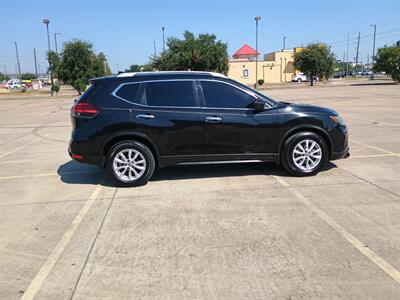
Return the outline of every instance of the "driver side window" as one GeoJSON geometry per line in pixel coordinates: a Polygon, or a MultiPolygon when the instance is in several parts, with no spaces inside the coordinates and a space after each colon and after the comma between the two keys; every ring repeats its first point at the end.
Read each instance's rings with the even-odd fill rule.
{"type": "Polygon", "coordinates": [[[206,107],[219,108],[246,108],[255,100],[252,96],[233,86],[221,82],[213,81],[201,81],[202,88],[205,100],[206,107]]]}

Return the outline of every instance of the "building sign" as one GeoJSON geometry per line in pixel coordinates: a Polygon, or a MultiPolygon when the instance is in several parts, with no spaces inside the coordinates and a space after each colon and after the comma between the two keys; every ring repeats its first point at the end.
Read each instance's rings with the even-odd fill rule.
{"type": "Polygon", "coordinates": [[[242,73],[242,77],[244,78],[248,78],[249,76],[249,70],[247,68],[243,68],[242,73]]]}

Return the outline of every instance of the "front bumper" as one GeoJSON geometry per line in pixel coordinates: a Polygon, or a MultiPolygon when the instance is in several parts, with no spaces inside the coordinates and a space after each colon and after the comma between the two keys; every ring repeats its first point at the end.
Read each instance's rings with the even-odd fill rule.
{"type": "Polygon", "coordinates": [[[349,147],[347,146],[343,151],[339,152],[332,152],[331,154],[331,158],[329,159],[334,160],[341,159],[345,159],[349,157],[350,157],[349,147]]]}

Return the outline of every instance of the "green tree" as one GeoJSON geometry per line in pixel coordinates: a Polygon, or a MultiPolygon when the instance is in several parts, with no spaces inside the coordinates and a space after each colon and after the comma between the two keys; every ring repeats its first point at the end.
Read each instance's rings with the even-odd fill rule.
{"type": "Polygon", "coordinates": [[[142,66],[137,64],[133,64],[128,68],[130,69],[126,69],[125,72],[140,72],[142,67],[142,66]]]}
{"type": "Polygon", "coordinates": [[[94,68],[94,77],[107,76],[111,75],[111,71],[109,66],[108,65],[106,57],[104,53],[100,52],[97,56],[95,56],[93,68],[94,68]]]}
{"type": "Polygon", "coordinates": [[[151,71],[155,70],[154,69],[152,65],[153,64],[148,63],[150,64],[146,64],[141,67],[143,68],[142,71],[146,72],[151,71]]]}
{"type": "Polygon", "coordinates": [[[36,78],[36,75],[32,73],[22,73],[21,75],[21,79],[24,80],[31,80],[36,78]]]}
{"type": "Polygon", "coordinates": [[[334,68],[335,58],[332,52],[328,48],[325,44],[310,44],[302,51],[295,54],[295,67],[307,75],[310,80],[311,86],[315,82],[311,79],[317,76],[321,79],[325,79],[327,80],[332,76],[334,68]]]}
{"type": "Polygon", "coordinates": [[[97,56],[94,52],[92,44],[81,40],[76,39],[71,41],[64,43],[63,47],[62,58],[57,69],[57,71],[60,77],[65,83],[70,84],[80,93],[85,90],[90,78],[102,76],[112,73],[106,63],[106,58],[104,54],[100,52],[97,56]]]}
{"type": "Polygon", "coordinates": [[[226,72],[228,69],[228,63],[227,44],[217,40],[216,35],[212,34],[201,34],[197,37],[192,33],[188,31],[184,31],[184,39],[172,38],[168,38],[167,43],[168,49],[159,56],[157,57],[152,57],[151,62],[152,68],[159,70],[186,70],[207,71],[226,72]]]}
{"type": "Polygon", "coordinates": [[[51,51],[47,52],[47,58],[48,60],[50,65],[48,70],[53,73],[54,76],[59,79],[59,72],[58,74],[60,63],[60,56],[54,51],[51,51]]]}
{"type": "Polygon", "coordinates": [[[377,72],[385,71],[387,74],[391,75],[392,79],[400,83],[400,47],[396,46],[392,46],[390,47],[385,47],[378,49],[377,54],[375,58],[375,63],[372,69],[377,72]]]}
{"type": "Polygon", "coordinates": [[[3,81],[9,80],[9,77],[6,75],[0,72],[0,82],[3,81]]]}
{"type": "Polygon", "coordinates": [[[136,64],[132,64],[129,68],[130,69],[125,69],[124,73],[125,72],[140,72],[145,71],[143,72],[149,71],[153,71],[153,68],[151,64],[140,65],[136,64]]]}

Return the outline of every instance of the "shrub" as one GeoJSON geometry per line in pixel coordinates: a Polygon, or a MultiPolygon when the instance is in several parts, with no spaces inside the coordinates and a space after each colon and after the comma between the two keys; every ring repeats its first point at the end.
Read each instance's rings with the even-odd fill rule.
{"type": "Polygon", "coordinates": [[[258,81],[258,85],[260,85],[260,86],[264,84],[264,80],[263,79],[259,79],[258,81]]]}
{"type": "Polygon", "coordinates": [[[58,85],[53,85],[52,90],[53,92],[58,93],[60,89],[60,86],[58,85]]]}

